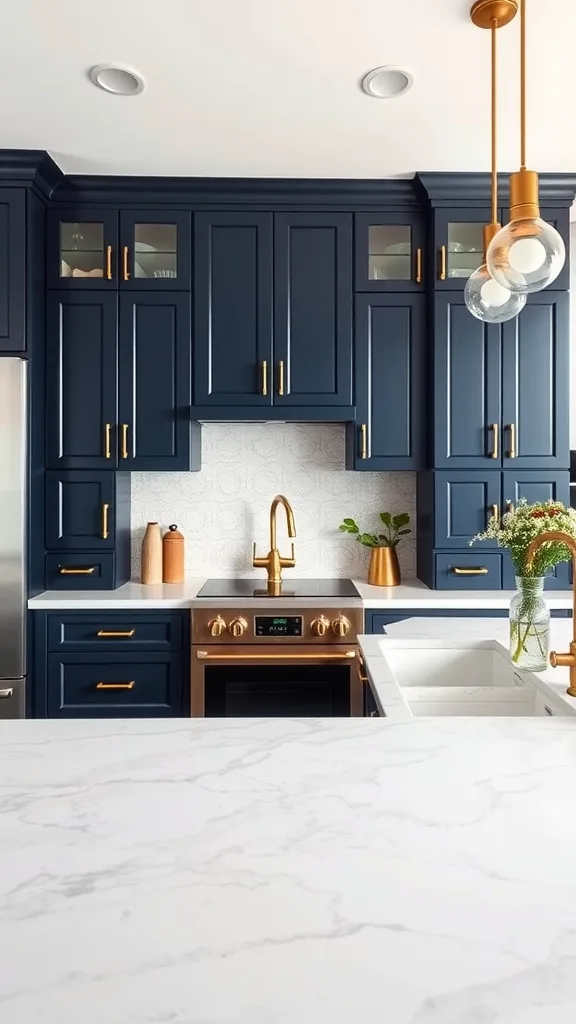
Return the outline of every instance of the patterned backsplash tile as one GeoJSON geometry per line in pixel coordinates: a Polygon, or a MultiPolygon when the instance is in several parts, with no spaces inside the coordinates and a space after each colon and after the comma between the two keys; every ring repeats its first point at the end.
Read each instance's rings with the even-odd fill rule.
{"type": "MultiPolygon", "coordinates": [[[[370,473],[345,471],[345,426],[341,424],[217,423],[203,426],[203,464],[200,473],[132,473],[133,576],[140,573],[140,546],[147,521],[159,521],[163,529],[175,522],[186,537],[186,575],[199,577],[256,576],[263,573],[251,567],[252,542],[256,540],[259,554],[266,554],[269,547],[269,506],[277,492],[284,493],[293,506],[296,525],[296,569],[285,571],[299,577],[363,577],[367,571],[368,551],[338,531],[339,522],[348,515],[358,519],[364,528],[377,530],[379,510],[409,511],[415,531],[416,477],[412,472],[370,473]]],[[[398,549],[404,577],[416,576],[415,533],[398,549]]],[[[284,512],[279,508],[278,521],[279,549],[289,555],[284,512]]]]}

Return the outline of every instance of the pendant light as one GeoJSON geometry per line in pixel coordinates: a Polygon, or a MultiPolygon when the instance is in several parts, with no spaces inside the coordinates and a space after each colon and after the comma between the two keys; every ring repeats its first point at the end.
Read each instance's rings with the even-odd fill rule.
{"type": "Polygon", "coordinates": [[[565,247],[562,238],[555,228],[540,218],[537,172],[526,170],[526,0],[520,0],[520,66],[521,86],[520,90],[521,106],[520,123],[521,145],[521,168],[510,177],[510,222],[494,236],[489,246],[487,257],[489,272],[498,283],[516,293],[530,293],[540,291],[548,286],[557,278],[565,263],[565,247]]]}
{"type": "Polygon", "coordinates": [[[477,0],[471,10],[471,19],[478,27],[491,29],[491,223],[483,228],[483,246],[484,258],[482,264],[469,278],[466,284],[464,294],[466,306],[471,314],[484,322],[495,323],[505,322],[517,316],[526,303],[526,296],[509,290],[491,276],[486,263],[487,250],[491,240],[502,230],[497,218],[498,199],[497,194],[497,67],[496,38],[498,28],[512,20],[518,8],[515,0],[477,0]]]}

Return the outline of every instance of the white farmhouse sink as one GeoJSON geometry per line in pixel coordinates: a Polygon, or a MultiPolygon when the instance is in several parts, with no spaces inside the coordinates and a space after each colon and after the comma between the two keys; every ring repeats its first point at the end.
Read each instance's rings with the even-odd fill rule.
{"type": "Polygon", "coordinates": [[[496,716],[500,717],[565,715],[574,713],[555,693],[533,674],[523,672],[514,666],[505,647],[497,641],[468,639],[463,641],[379,638],[360,638],[373,690],[383,714],[396,720],[424,716],[496,716]]]}

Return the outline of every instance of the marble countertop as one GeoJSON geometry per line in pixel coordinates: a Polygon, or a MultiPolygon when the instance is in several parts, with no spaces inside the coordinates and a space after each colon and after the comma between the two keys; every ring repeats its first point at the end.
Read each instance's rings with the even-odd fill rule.
{"type": "Polygon", "coordinates": [[[544,719],[441,719],[394,725],[383,720],[27,721],[0,722],[0,948],[0,1011],[3,1024],[158,1024],[347,1024],[357,1020],[365,1024],[570,1024],[576,1017],[575,846],[576,726],[569,718],[544,719]]]}
{"type": "MultiPolygon", "coordinates": [[[[217,607],[223,604],[222,599],[203,599],[196,596],[206,581],[204,578],[191,578],[185,584],[148,586],[132,581],[113,591],[84,592],[66,591],[47,591],[29,600],[28,606],[35,610],[127,609],[217,607]]],[[[364,609],[400,610],[425,608],[444,609],[474,609],[479,610],[508,609],[512,593],[508,591],[462,591],[458,592],[431,590],[416,578],[393,588],[376,587],[359,580],[353,580],[364,609]]],[[[267,604],[298,607],[316,605],[339,607],[351,603],[351,599],[283,599],[276,600],[267,599],[267,604]]],[[[572,591],[550,591],[545,595],[550,608],[563,610],[572,608],[572,591]]],[[[227,605],[245,605],[246,599],[226,600],[227,605]]]]}

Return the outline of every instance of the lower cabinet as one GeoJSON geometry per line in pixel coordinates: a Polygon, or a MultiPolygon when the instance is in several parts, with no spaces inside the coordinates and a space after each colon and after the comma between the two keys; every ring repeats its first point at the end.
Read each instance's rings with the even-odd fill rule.
{"type": "Polygon", "coordinates": [[[66,718],[154,717],[189,716],[189,612],[100,612],[94,610],[86,612],[35,612],[34,636],[33,711],[35,717],[66,718]]]}
{"type": "MultiPolygon", "coordinates": [[[[413,618],[460,618],[464,619],[477,618],[508,618],[508,609],[485,609],[481,610],[456,608],[442,609],[435,609],[424,608],[420,609],[411,609],[394,613],[378,610],[372,611],[368,609],[365,613],[365,632],[369,634],[386,634],[388,626],[413,618]]],[[[567,610],[551,610],[551,616],[555,618],[567,618],[571,616],[571,612],[567,610]]]]}

